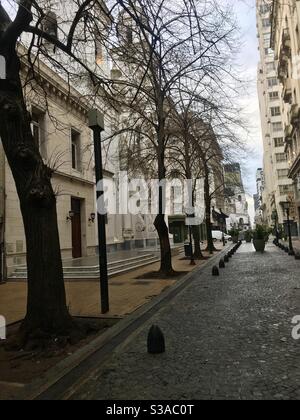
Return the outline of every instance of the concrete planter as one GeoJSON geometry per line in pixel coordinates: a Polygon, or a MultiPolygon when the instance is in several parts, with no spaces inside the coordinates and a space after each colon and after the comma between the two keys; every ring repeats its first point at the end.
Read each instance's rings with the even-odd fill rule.
{"type": "Polygon", "coordinates": [[[237,236],[233,236],[232,239],[233,243],[237,244],[239,241],[239,237],[237,236]]]}
{"type": "Polygon", "coordinates": [[[259,252],[264,253],[265,249],[266,243],[264,239],[253,239],[253,244],[256,250],[256,252],[259,252]]]}

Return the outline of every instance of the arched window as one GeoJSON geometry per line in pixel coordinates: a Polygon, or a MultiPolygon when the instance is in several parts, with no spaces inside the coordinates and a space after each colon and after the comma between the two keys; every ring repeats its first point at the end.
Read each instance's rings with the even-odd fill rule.
{"type": "Polygon", "coordinates": [[[42,23],[43,27],[43,31],[52,37],[56,39],[58,38],[58,28],[57,17],[55,13],[51,11],[47,11],[43,19],[42,23]]]}

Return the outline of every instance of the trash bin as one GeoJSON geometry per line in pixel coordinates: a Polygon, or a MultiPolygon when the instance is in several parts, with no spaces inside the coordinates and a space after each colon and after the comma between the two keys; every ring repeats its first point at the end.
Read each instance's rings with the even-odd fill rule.
{"type": "Polygon", "coordinates": [[[185,257],[191,257],[192,255],[191,245],[190,243],[186,243],[185,245],[184,243],[185,257]]]}

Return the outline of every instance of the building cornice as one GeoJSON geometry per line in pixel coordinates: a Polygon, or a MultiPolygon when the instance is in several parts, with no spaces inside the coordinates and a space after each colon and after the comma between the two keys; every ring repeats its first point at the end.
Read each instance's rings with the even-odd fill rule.
{"type": "Polygon", "coordinates": [[[87,185],[94,186],[95,184],[95,182],[88,180],[79,176],[74,175],[65,173],[60,171],[55,170],[53,173],[53,176],[61,177],[62,178],[66,178],[69,180],[82,183],[85,184],[89,184],[87,185]]]}

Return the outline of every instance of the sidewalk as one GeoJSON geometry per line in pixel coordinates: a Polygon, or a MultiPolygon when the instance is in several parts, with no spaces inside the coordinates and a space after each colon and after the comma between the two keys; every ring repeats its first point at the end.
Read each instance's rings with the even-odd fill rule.
{"type": "MultiPolygon", "coordinates": [[[[149,272],[159,270],[159,263],[155,263],[128,273],[113,278],[109,280],[110,300],[110,312],[104,316],[110,318],[119,317],[123,317],[133,312],[174,284],[181,277],[169,280],[161,279],[152,279],[138,280],[137,278],[149,272]]],[[[100,287],[98,281],[90,281],[85,280],[74,282],[65,282],[66,288],[68,306],[72,316],[91,317],[97,317],[101,316],[100,307],[100,287]]],[[[0,311],[1,315],[5,316],[8,324],[14,323],[24,318],[26,311],[26,304],[27,286],[26,282],[10,282],[0,286],[0,311]]],[[[198,261],[196,267],[189,264],[189,261],[182,260],[183,255],[173,257],[173,266],[176,271],[189,272],[203,264],[203,261],[198,261]]],[[[209,256],[205,252],[204,255],[209,256]]]]}
{"type": "Polygon", "coordinates": [[[67,390],[72,389],[71,399],[96,400],[157,400],[232,399],[283,400],[300,399],[299,342],[292,338],[292,318],[300,314],[299,274],[300,270],[299,262],[277,249],[271,244],[267,244],[266,254],[255,253],[252,244],[244,244],[222,272],[220,277],[211,277],[211,267],[206,267],[203,272],[196,272],[192,277],[190,285],[157,312],[140,329],[136,331],[110,355],[109,359],[101,365],[101,359],[93,361],[98,368],[92,373],[82,378],[81,385],[74,386],[71,377],[67,390]],[[147,354],[146,346],[149,327],[154,324],[159,325],[164,333],[166,341],[166,353],[154,356],[147,354]]]}

